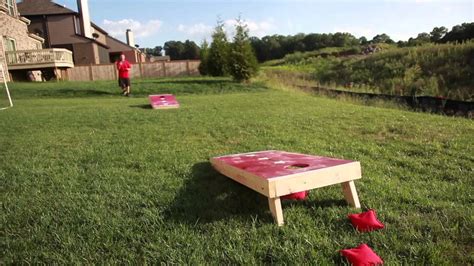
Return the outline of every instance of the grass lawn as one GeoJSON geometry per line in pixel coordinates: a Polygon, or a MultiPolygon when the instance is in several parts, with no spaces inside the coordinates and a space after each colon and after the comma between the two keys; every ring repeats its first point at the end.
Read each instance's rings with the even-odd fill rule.
{"type": "Polygon", "coordinates": [[[75,83],[10,84],[15,107],[0,112],[0,150],[2,262],[7,263],[148,263],[160,262],[180,264],[340,264],[346,261],[337,253],[340,249],[354,247],[364,242],[373,248],[387,264],[439,264],[462,265],[473,264],[474,196],[474,124],[472,120],[366,106],[268,88],[262,83],[238,85],[224,79],[184,78],[135,81],[133,98],[120,97],[115,82],[75,83]],[[363,178],[356,183],[363,209],[374,208],[386,226],[384,230],[363,234],[355,231],[346,218],[347,214],[358,211],[345,205],[340,185],[313,190],[306,202],[283,202],[286,226],[280,228],[273,224],[266,198],[216,173],[207,161],[211,156],[267,149],[277,149],[358,160],[362,162],[363,178]],[[163,92],[176,93],[182,108],[171,110],[151,110],[146,95],[163,92]]]}

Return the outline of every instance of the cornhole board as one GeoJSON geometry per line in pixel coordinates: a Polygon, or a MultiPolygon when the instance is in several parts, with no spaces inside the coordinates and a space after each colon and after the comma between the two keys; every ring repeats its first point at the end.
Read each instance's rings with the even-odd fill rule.
{"type": "Polygon", "coordinates": [[[280,197],[289,194],[336,184],[342,184],[342,190],[345,198],[349,205],[360,209],[360,204],[354,181],[361,178],[361,169],[360,162],[347,160],[280,151],[270,150],[249,153],[237,154],[211,158],[211,163],[215,169],[224,175],[268,197],[269,207],[276,223],[280,226],[284,224],[284,221],[280,197]]]}
{"type": "Polygon", "coordinates": [[[179,103],[176,99],[174,95],[170,94],[160,94],[158,95],[149,95],[149,99],[152,107],[154,109],[164,109],[179,108],[179,103]]]}

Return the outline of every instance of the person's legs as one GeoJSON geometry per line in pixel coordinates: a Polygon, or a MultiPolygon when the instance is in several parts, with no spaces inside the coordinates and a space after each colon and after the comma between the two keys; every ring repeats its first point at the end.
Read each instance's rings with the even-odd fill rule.
{"type": "Polygon", "coordinates": [[[120,78],[119,79],[119,85],[122,91],[122,92],[123,95],[127,95],[127,84],[125,80],[126,79],[120,78]]]}
{"type": "Polygon", "coordinates": [[[125,78],[126,92],[127,97],[131,92],[131,87],[130,80],[128,77],[126,80],[125,78]]]}

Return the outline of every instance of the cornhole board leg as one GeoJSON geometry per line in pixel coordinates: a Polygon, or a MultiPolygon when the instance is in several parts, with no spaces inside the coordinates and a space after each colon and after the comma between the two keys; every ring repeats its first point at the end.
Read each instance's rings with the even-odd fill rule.
{"type": "Polygon", "coordinates": [[[342,187],[345,199],[350,206],[357,208],[361,208],[360,201],[359,203],[359,198],[357,192],[354,181],[350,181],[342,183],[342,187]]]}
{"type": "Polygon", "coordinates": [[[268,199],[270,210],[274,219],[278,226],[280,226],[284,225],[283,211],[282,210],[281,201],[279,197],[275,198],[268,198],[268,199]]]}

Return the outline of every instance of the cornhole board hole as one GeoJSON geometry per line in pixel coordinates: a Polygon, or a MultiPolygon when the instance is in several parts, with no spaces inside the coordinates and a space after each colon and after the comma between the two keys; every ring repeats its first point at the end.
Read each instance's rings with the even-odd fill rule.
{"type": "Polygon", "coordinates": [[[333,158],[270,150],[240,154],[228,155],[219,157],[215,157],[210,160],[214,168],[224,175],[260,193],[268,198],[269,206],[271,212],[276,222],[279,226],[283,225],[284,221],[280,197],[294,193],[304,191],[336,184],[342,184],[342,191],[347,202],[353,207],[360,208],[360,204],[354,181],[361,178],[361,169],[360,162],[333,158]]]}
{"type": "Polygon", "coordinates": [[[154,109],[164,109],[179,108],[179,104],[174,95],[170,94],[162,94],[158,95],[149,95],[149,99],[152,107],[154,109]]]}

